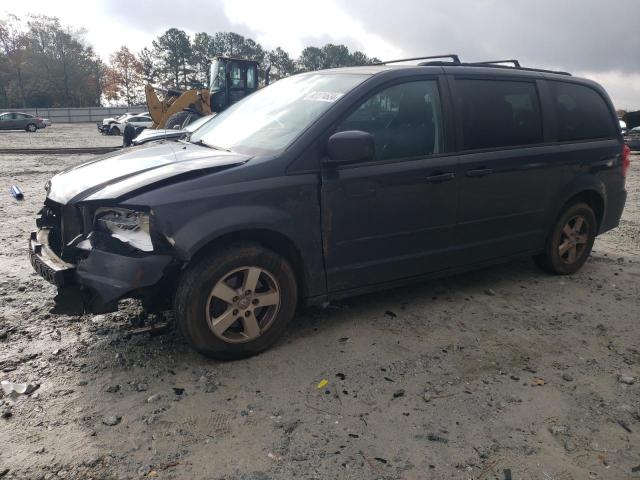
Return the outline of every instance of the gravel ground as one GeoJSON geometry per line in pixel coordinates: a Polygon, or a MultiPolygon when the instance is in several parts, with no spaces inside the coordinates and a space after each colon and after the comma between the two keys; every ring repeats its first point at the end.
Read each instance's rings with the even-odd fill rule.
{"type": "MultiPolygon", "coordinates": [[[[214,362],[190,351],[173,331],[136,334],[135,327],[152,322],[131,302],[115,314],[78,317],[50,316],[54,289],[33,273],[26,255],[26,240],[44,196],[43,185],[53,173],[88,156],[0,156],[1,205],[0,268],[0,379],[40,385],[32,394],[0,398],[0,479],[170,478],[175,479],[451,479],[640,479],[640,256],[640,156],[634,155],[628,183],[629,196],[621,227],[598,238],[591,258],[579,273],[570,277],[551,277],[538,271],[528,260],[375,295],[359,297],[323,310],[302,310],[281,342],[259,357],[231,363],[214,362]],[[15,182],[25,190],[25,201],[15,202],[6,191],[15,182]]],[[[115,140],[98,134],[93,125],[79,128],[55,125],[49,132],[0,134],[0,149],[7,138],[60,139],[82,133],[71,147],[115,140]]]]}
{"type": "Polygon", "coordinates": [[[59,148],[117,146],[122,145],[122,136],[109,136],[103,135],[98,131],[95,123],[85,123],[83,124],[54,124],[50,126],[33,133],[22,131],[0,131],[0,149],[19,148],[59,148]]]}

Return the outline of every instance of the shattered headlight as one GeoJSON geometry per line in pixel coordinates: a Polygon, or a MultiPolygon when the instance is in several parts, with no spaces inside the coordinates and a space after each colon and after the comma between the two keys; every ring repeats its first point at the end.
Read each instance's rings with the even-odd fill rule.
{"type": "Polygon", "coordinates": [[[153,251],[153,246],[150,234],[149,221],[149,213],[121,208],[97,208],[94,219],[94,228],[98,231],[110,234],[111,236],[140,250],[146,252],[153,251]]]}

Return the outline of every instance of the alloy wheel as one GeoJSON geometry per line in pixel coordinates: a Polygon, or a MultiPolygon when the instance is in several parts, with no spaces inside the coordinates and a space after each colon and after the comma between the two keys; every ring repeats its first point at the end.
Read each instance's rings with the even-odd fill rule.
{"type": "Polygon", "coordinates": [[[206,318],[208,326],[214,335],[226,342],[233,343],[241,343],[254,340],[264,333],[272,324],[278,313],[281,301],[279,284],[271,273],[261,267],[249,266],[236,269],[224,275],[214,286],[210,293],[206,306],[206,318]]]}
{"type": "Polygon", "coordinates": [[[586,219],[581,215],[577,215],[569,219],[569,220],[562,229],[560,241],[558,247],[558,253],[560,258],[564,263],[571,264],[575,263],[584,253],[588,243],[589,237],[589,225],[586,219]]]}

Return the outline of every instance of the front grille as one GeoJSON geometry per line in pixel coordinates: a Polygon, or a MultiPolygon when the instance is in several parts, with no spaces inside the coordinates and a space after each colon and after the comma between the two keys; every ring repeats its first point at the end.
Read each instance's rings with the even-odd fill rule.
{"type": "Polygon", "coordinates": [[[49,246],[54,253],[65,261],[72,261],[71,255],[75,250],[66,246],[82,232],[82,223],[78,212],[75,207],[62,205],[48,200],[40,213],[40,217],[37,222],[38,228],[47,228],[50,230],[49,237],[49,246]]]}
{"type": "Polygon", "coordinates": [[[50,230],[48,241],[51,249],[56,255],[61,256],[63,247],[62,230],[62,217],[61,206],[57,204],[46,204],[39,213],[40,213],[40,217],[36,221],[38,228],[46,228],[50,230]]]}

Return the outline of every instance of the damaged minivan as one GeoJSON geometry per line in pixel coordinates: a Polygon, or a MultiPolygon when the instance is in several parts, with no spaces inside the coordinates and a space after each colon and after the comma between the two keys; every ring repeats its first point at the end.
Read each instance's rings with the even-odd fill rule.
{"type": "Polygon", "coordinates": [[[562,73],[493,64],[462,64],[455,55],[449,62],[428,60],[418,65],[378,65],[310,72],[283,79],[234,104],[185,140],[153,142],[74,166],[54,176],[46,185],[46,198],[30,240],[30,261],[38,273],[57,286],[56,311],[79,314],[115,311],[123,298],[138,298],[149,312],[174,308],[178,328],[194,348],[203,354],[224,359],[242,358],[263,351],[277,340],[299,307],[472,269],[528,255],[547,272],[571,275],[585,263],[597,235],[617,226],[625,203],[625,176],[630,163],[611,101],[600,85],[562,73]]]}

